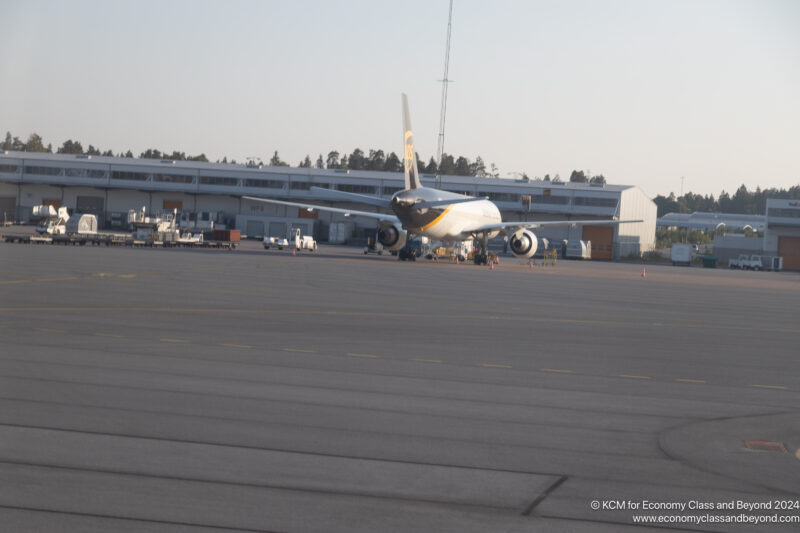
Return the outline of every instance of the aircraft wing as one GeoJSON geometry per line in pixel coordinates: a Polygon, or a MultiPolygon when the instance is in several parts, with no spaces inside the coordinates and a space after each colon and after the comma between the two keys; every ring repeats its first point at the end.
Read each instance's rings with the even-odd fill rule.
{"type": "Polygon", "coordinates": [[[601,225],[615,225],[627,223],[632,223],[643,222],[643,220],[563,220],[559,221],[532,221],[528,222],[522,221],[511,221],[485,225],[472,229],[466,231],[476,233],[495,231],[514,232],[519,229],[555,226],[601,225]]]}
{"type": "Polygon", "coordinates": [[[312,204],[299,203],[247,196],[242,196],[243,199],[288,206],[304,209],[310,212],[315,210],[324,211],[342,214],[346,216],[359,216],[400,224],[399,220],[396,216],[383,213],[372,212],[323,206],[312,204]]]}

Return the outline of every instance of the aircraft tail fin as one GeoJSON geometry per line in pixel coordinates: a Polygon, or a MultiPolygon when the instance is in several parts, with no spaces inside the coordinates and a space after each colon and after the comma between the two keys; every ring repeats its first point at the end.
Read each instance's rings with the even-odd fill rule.
{"type": "Polygon", "coordinates": [[[405,184],[405,189],[416,189],[421,187],[419,176],[413,137],[408,106],[407,96],[404,92],[402,95],[403,121],[404,139],[404,162],[405,184]]]}

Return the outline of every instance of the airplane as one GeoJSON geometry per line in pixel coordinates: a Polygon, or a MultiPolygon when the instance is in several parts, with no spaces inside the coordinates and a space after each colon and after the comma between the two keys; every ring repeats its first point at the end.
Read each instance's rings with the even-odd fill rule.
{"type": "Polygon", "coordinates": [[[550,226],[607,225],[641,222],[643,220],[571,220],[549,221],[503,221],[498,207],[486,197],[473,197],[422,186],[419,176],[407,98],[402,93],[402,108],[404,135],[404,169],[405,187],[394,194],[391,200],[365,195],[316,187],[312,187],[310,191],[321,194],[327,199],[355,202],[390,209],[394,214],[364,211],[246,196],[242,199],[295,207],[309,211],[317,210],[376,219],[379,224],[377,239],[386,249],[398,253],[399,259],[413,259],[406,246],[413,236],[422,236],[445,242],[463,241],[473,239],[478,243],[474,259],[475,264],[489,264],[488,241],[501,234],[508,236],[508,247],[517,258],[531,258],[537,250],[537,238],[531,229],[550,226]]]}

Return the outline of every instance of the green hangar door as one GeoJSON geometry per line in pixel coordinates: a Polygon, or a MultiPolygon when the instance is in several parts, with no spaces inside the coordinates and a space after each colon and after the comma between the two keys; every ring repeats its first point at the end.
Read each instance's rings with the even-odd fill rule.
{"type": "Polygon", "coordinates": [[[610,226],[583,226],[582,240],[591,241],[591,259],[613,259],[613,248],[614,228],[610,226]]]}
{"type": "Polygon", "coordinates": [[[779,237],[778,244],[778,255],[783,257],[783,269],[788,270],[800,270],[800,237],[779,237]]]}
{"type": "Polygon", "coordinates": [[[99,219],[102,215],[104,210],[104,197],[78,196],[76,203],[76,212],[84,214],[93,214],[98,216],[99,219]]]}
{"type": "Polygon", "coordinates": [[[12,221],[16,220],[16,197],[0,197],[0,222],[12,221]]]}

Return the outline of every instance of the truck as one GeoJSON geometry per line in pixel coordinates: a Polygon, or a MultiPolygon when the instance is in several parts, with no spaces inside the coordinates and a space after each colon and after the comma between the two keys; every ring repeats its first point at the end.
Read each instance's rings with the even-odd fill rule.
{"type": "Polygon", "coordinates": [[[304,250],[313,251],[317,250],[317,244],[314,238],[310,236],[303,236],[301,228],[292,228],[289,234],[289,238],[273,237],[264,237],[263,241],[263,245],[266,250],[272,247],[282,250],[286,247],[293,245],[295,250],[304,250]]]}
{"type": "Polygon", "coordinates": [[[265,236],[263,240],[263,245],[265,249],[269,249],[272,247],[282,250],[289,246],[289,242],[287,238],[283,237],[273,237],[265,236]]]}
{"type": "Polygon", "coordinates": [[[33,216],[39,219],[35,231],[41,235],[64,235],[66,232],[66,224],[70,217],[66,207],[59,207],[57,212],[53,206],[45,205],[33,207],[33,216]]]}
{"type": "Polygon", "coordinates": [[[302,250],[315,251],[317,248],[317,244],[315,240],[312,236],[302,235],[301,228],[293,228],[291,232],[293,236],[294,246],[296,250],[302,250]]]}
{"type": "Polygon", "coordinates": [[[577,240],[571,240],[567,242],[565,253],[565,258],[570,259],[578,259],[587,260],[591,259],[591,241],[577,240]]]}
{"type": "Polygon", "coordinates": [[[128,217],[128,223],[132,231],[134,241],[141,241],[147,243],[171,243],[176,242],[181,238],[181,234],[177,227],[177,210],[167,211],[158,216],[148,216],[146,212],[146,207],[143,206],[140,210],[129,210],[128,217]]]}
{"type": "Polygon", "coordinates": [[[729,268],[733,269],[752,270],[756,270],[761,271],[763,268],[761,255],[753,255],[749,256],[746,254],[740,254],[738,258],[729,260],[729,268]]]}
{"type": "Polygon", "coordinates": [[[684,244],[673,244],[671,248],[671,260],[673,266],[681,265],[686,266],[690,266],[691,264],[693,254],[696,249],[696,245],[684,244]]]}

